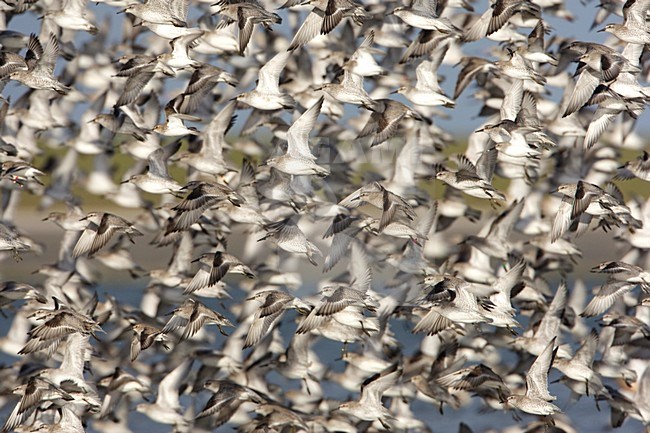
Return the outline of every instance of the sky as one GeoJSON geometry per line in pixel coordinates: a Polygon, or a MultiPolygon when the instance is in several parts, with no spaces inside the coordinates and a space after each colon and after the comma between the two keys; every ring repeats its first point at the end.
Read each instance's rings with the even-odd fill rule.
{"type": "MultiPolygon", "coordinates": [[[[578,40],[602,43],[608,41],[608,33],[596,32],[606,24],[621,22],[623,17],[612,15],[600,26],[591,31],[590,28],[597,11],[598,1],[585,1],[571,0],[564,3],[575,17],[573,23],[547,14],[542,16],[553,29],[547,40],[555,33],[564,37],[578,40]]],[[[476,86],[472,85],[459,97],[453,110],[440,109],[446,115],[435,119],[436,123],[459,139],[481,126],[485,119],[477,118],[481,105],[472,96],[476,86]]],[[[111,19],[111,38],[115,41],[119,40],[124,15],[115,13],[120,9],[101,3],[97,4],[90,1],[89,7],[95,15],[95,22],[99,23],[106,19],[111,19]]],[[[9,21],[8,28],[27,34],[33,32],[38,33],[42,22],[34,12],[29,11],[9,21]]],[[[462,48],[464,54],[489,58],[494,58],[490,51],[495,47],[499,47],[497,42],[484,40],[465,44],[462,48]]],[[[450,65],[443,65],[439,72],[442,87],[448,95],[452,95],[459,69],[450,65]]],[[[650,134],[650,115],[645,111],[637,122],[636,131],[646,136],[650,134]]],[[[19,85],[11,82],[4,92],[4,96],[11,96],[14,101],[25,89],[19,85]]],[[[563,89],[546,86],[552,100],[559,101],[563,93],[563,89]]],[[[481,13],[487,9],[489,1],[479,0],[474,3],[475,13],[481,13]]],[[[286,33],[290,31],[287,24],[288,20],[284,19],[275,31],[286,33]]],[[[93,36],[78,31],[77,42],[82,42],[93,36]]],[[[356,107],[347,107],[347,114],[357,115],[356,107]]],[[[190,24],[196,19],[196,12],[190,9],[190,24]]],[[[277,12],[285,19],[288,12],[284,10],[277,12]]],[[[575,65],[571,65],[568,71],[575,72],[575,65]]],[[[274,0],[266,3],[278,4],[283,3],[274,0]]],[[[520,32],[526,35],[529,30],[525,29],[520,32]]],[[[63,62],[59,61],[56,68],[60,68],[63,62]]],[[[609,44],[613,43],[610,37],[609,44]]]]}

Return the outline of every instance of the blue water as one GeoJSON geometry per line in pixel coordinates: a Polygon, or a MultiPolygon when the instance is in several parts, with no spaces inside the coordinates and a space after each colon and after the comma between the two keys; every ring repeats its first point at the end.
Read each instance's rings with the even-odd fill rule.
{"type": "MultiPolygon", "coordinates": [[[[479,398],[472,398],[469,403],[457,410],[445,405],[443,415],[439,411],[439,406],[417,399],[410,402],[412,412],[435,432],[456,432],[460,421],[466,422],[475,432],[491,430],[500,430],[515,426],[523,426],[534,421],[536,417],[524,415],[521,422],[516,421],[510,412],[487,410],[479,398]]],[[[609,424],[609,406],[604,402],[600,404],[600,411],[597,410],[592,397],[582,397],[578,402],[571,402],[568,390],[563,384],[553,382],[561,377],[560,373],[552,369],[549,378],[549,387],[551,394],[558,397],[556,404],[563,410],[576,431],[605,432],[611,431],[609,424]]],[[[331,371],[342,372],[347,364],[340,359],[343,344],[321,338],[316,340],[313,346],[322,363],[328,366],[331,371]]],[[[402,320],[390,319],[390,327],[401,347],[404,355],[412,355],[417,352],[424,337],[411,334],[409,326],[402,320]]],[[[124,287],[104,287],[97,289],[100,294],[109,293],[114,296],[123,304],[139,305],[146,280],[141,280],[124,287]]],[[[171,431],[171,426],[155,423],[145,415],[133,411],[129,415],[129,424],[134,431],[154,431],[158,432],[171,431]]],[[[236,319],[228,310],[232,303],[241,301],[244,297],[244,293],[235,289],[230,291],[235,299],[222,301],[205,299],[205,304],[225,315],[236,324],[236,319]]],[[[327,381],[322,382],[324,395],[328,398],[344,401],[358,398],[358,394],[344,389],[337,384],[327,381]]],[[[287,345],[296,327],[296,312],[290,311],[285,314],[281,326],[281,333],[287,345]]],[[[283,390],[300,388],[300,381],[287,379],[272,370],[266,377],[268,382],[280,386],[283,390]]],[[[211,393],[203,391],[181,397],[181,404],[187,406],[194,404],[197,411],[201,410],[211,393]]],[[[501,350],[502,361],[498,367],[503,370],[508,370],[516,364],[517,358],[511,351],[501,350]]],[[[629,418],[618,431],[623,433],[632,432],[639,432],[643,430],[641,423],[629,418]]],[[[215,342],[211,345],[205,345],[205,348],[219,349],[225,339],[214,328],[215,342]]],[[[16,399],[10,399],[0,410],[0,419],[4,419],[12,409],[16,399]]],[[[6,333],[11,321],[3,317],[0,321],[0,332],[6,333]]],[[[8,366],[17,359],[2,353],[0,361],[8,366]]],[[[227,424],[218,431],[232,431],[237,427],[227,424]]],[[[362,350],[358,344],[348,345],[348,351],[362,350]]],[[[94,432],[92,419],[86,431],[94,432]]],[[[193,371],[199,370],[200,362],[194,362],[193,371]]],[[[128,341],[116,343],[123,344],[128,351],[128,341]]],[[[106,324],[106,331],[110,332],[112,325],[106,324]]],[[[106,334],[100,334],[100,340],[106,334]]],[[[148,358],[154,360],[161,357],[148,358]]],[[[90,380],[97,380],[89,376],[90,380]]],[[[559,414],[556,419],[561,420],[559,414]]]]}

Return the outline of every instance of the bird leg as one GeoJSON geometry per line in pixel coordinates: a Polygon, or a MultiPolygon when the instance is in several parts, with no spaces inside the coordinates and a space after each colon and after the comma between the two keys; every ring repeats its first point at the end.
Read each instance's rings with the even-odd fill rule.
{"type": "Polygon", "coordinates": [[[549,415],[545,415],[544,418],[544,419],[546,425],[546,429],[548,429],[550,427],[555,426],[555,422],[553,417],[549,415]]]}
{"type": "Polygon", "coordinates": [[[389,426],[382,418],[379,418],[379,420],[382,426],[387,430],[391,430],[390,424],[389,426]]]}
{"type": "Polygon", "coordinates": [[[306,390],[308,395],[311,396],[311,392],[308,384],[307,377],[305,377],[301,380],[303,380],[305,387],[306,390]]]}
{"type": "Polygon", "coordinates": [[[13,249],[13,257],[16,262],[18,262],[22,261],[22,257],[20,256],[18,251],[17,249],[13,249]]]}
{"type": "Polygon", "coordinates": [[[365,334],[369,337],[372,337],[370,333],[365,327],[362,320],[358,321],[360,322],[361,328],[364,333],[365,334]]]}

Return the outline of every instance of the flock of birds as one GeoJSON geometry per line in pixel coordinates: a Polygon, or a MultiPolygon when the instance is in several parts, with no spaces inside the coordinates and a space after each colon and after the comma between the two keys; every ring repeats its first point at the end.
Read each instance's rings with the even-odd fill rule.
{"type": "MultiPolygon", "coordinates": [[[[574,20],[562,0],[498,0],[483,6],[468,0],[303,0],[220,0],[215,3],[184,0],[103,0],[91,9],[85,0],[2,0],[0,26],[6,30],[21,13],[39,17],[40,33],[0,30],[0,77],[6,97],[0,102],[1,267],[5,273],[15,259],[31,262],[39,275],[0,284],[0,309],[11,325],[0,346],[11,362],[3,364],[0,404],[8,409],[2,432],[131,432],[136,410],[157,424],[170,424],[175,431],[211,431],[226,424],[242,432],[431,431],[412,405],[424,403],[434,418],[469,405],[506,414],[507,431],[575,431],[572,409],[578,399],[592,400],[592,411],[611,410],[611,426],[650,430],[650,198],[650,157],[634,127],[650,96],[648,0],[601,0],[592,29],[609,33],[607,44],[564,38],[549,26],[547,18],[574,20]],[[484,122],[459,145],[437,120],[452,116],[461,93],[471,91],[484,122]],[[56,264],[37,264],[42,245],[21,216],[26,211],[42,214],[47,230],[62,238],[56,264]],[[107,289],[117,272],[147,279],[147,287],[127,300],[107,289]],[[171,259],[149,270],[134,258],[134,245],[171,259]],[[441,89],[444,68],[457,75],[452,96],[441,89]],[[585,257],[575,240],[597,235],[585,257]],[[111,277],[97,277],[96,264],[115,270],[111,277]],[[38,209],[20,209],[20,200],[41,201],[38,209]],[[111,12],[102,23],[94,14],[101,8],[111,12]],[[609,261],[590,263],[593,255],[606,255],[609,261]],[[338,360],[322,362],[334,347],[338,360]],[[481,46],[482,57],[467,55],[481,46]],[[239,132],[225,138],[233,124],[239,132]]],[[[472,418],[458,422],[460,432],[472,432],[472,418]]]]}

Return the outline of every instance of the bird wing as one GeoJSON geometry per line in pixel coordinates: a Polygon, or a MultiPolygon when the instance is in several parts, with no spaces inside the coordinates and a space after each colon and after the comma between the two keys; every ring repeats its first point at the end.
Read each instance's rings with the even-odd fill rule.
{"type": "Polygon", "coordinates": [[[148,162],[149,172],[153,175],[165,178],[170,178],[167,166],[167,162],[168,158],[178,151],[181,145],[181,140],[174,140],[174,141],[161,148],[159,148],[150,153],[147,158],[148,162]]]}
{"type": "Polygon", "coordinates": [[[556,339],[554,336],[550,341],[531,366],[526,376],[526,396],[533,398],[538,398],[549,401],[554,400],[556,399],[548,393],[548,373],[550,369],[558,348],[554,347],[556,339]]]}
{"type": "Polygon", "coordinates": [[[234,123],[237,117],[234,113],[237,105],[237,101],[231,101],[225,105],[217,115],[215,115],[203,132],[203,138],[202,151],[216,158],[223,159],[223,147],[225,140],[225,135],[234,123]]]}
{"type": "Polygon", "coordinates": [[[600,81],[598,77],[591,72],[589,68],[585,68],[580,75],[572,92],[563,115],[565,117],[579,110],[589,100],[600,81]]]}
{"type": "Polygon", "coordinates": [[[535,337],[544,340],[554,338],[558,334],[560,323],[560,318],[566,306],[567,298],[567,289],[566,282],[562,281],[559,286],[553,299],[541,321],[534,335],[535,337]]]}
{"type": "Polygon", "coordinates": [[[276,94],[280,94],[279,83],[280,75],[291,55],[291,51],[281,51],[263,65],[259,71],[259,78],[257,88],[258,91],[265,93],[276,94]]]}
{"type": "Polygon", "coordinates": [[[613,280],[609,280],[604,284],[603,284],[598,292],[590,301],[586,306],[580,315],[583,317],[591,317],[599,315],[603,313],[612,306],[617,299],[629,292],[635,287],[635,284],[631,284],[626,282],[622,282],[613,280]]]}
{"type": "Polygon", "coordinates": [[[306,44],[320,34],[321,28],[322,28],[325,15],[325,12],[315,7],[307,16],[305,20],[294,36],[288,48],[289,52],[306,44]]]}
{"type": "Polygon", "coordinates": [[[323,104],[324,96],[321,96],[318,100],[295,121],[287,131],[287,141],[288,143],[287,154],[293,157],[300,157],[314,161],[316,158],[311,152],[308,142],[309,134],[315,125],[323,104]]]}
{"type": "Polygon", "coordinates": [[[184,380],[186,379],[193,361],[193,357],[184,357],[182,362],[162,379],[159,384],[158,391],[158,395],[156,399],[156,403],[161,406],[174,410],[178,410],[181,408],[179,400],[179,389],[184,380]]]}

